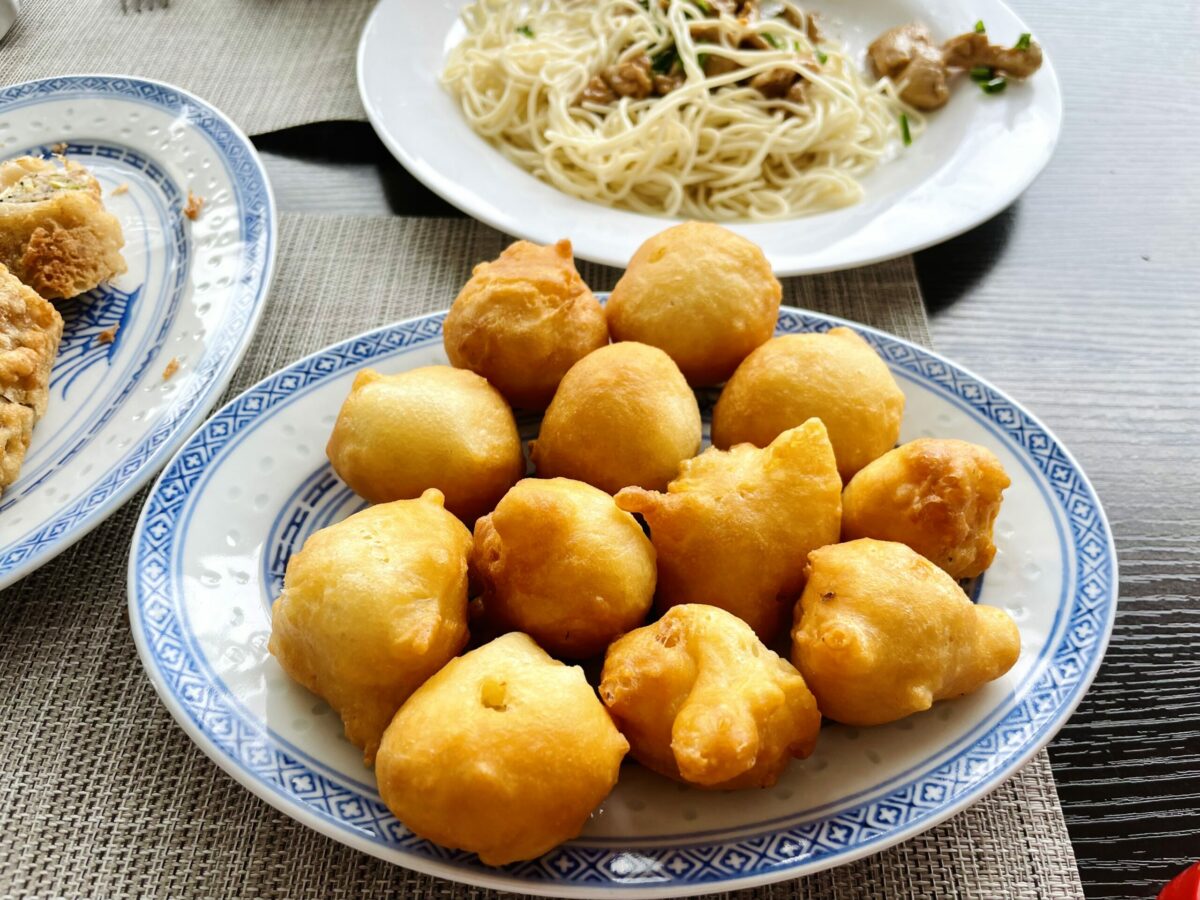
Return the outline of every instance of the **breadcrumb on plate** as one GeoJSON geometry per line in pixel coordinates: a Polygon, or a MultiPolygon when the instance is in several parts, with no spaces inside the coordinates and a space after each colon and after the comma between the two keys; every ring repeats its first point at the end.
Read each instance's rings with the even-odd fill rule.
{"type": "Polygon", "coordinates": [[[180,362],[178,357],[173,357],[168,363],[162,374],[162,379],[165,381],[169,380],[180,368],[180,362]]]}
{"type": "Polygon", "coordinates": [[[126,182],[122,182],[113,188],[110,192],[110,196],[118,196],[127,193],[129,189],[129,184],[126,182]]]}
{"type": "Polygon", "coordinates": [[[196,220],[199,216],[204,206],[205,202],[204,198],[194,194],[193,192],[189,190],[187,203],[183,211],[185,216],[191,220],[196,220]]]}
{"type": "Polygon", "coordinates": [[[119,323],[118,323],[100,332],[98,336],[98,342],[102,344],[111,344],[115,339],[117,333],[120,327],[119,323]]]}

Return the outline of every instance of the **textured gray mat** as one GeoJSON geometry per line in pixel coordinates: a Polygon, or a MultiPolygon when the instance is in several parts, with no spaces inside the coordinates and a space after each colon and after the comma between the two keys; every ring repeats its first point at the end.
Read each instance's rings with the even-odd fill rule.
{"type": "MultiPolygon", "coordinates": [[[[198,750],[160,704],[137,659],[126,616],[125,563],[143,493],[86,539],[0,596],[0,897],[174,898],[351,897],[479,898],[497,895],[409,872],[333,842],[292,821],[243,789],[198,750]]],[[[269,307],[229,395],[312,350],[371,327],[448,305],[476,261],[495,256],[508,240],[485,226],[466,220],[389,219],[283,216],[276,282],[269,307]]],[[[803,879],[736,894],[743,899],[948,898],[1063,900],[1084,896],[1045,752],[987,799],[919,837],[853,864],[803,879]]],[[[785,302],[856,319],[928,343],[927,326],[909,259],[855,271],[786,282],[785,302]]],[[[585,265],[582,274],[596,290],[612,286],[614,271],[585,265]]]]}

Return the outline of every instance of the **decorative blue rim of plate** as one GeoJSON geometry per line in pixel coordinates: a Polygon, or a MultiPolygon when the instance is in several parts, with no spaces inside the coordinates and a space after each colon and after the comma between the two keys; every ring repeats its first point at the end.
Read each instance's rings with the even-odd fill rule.
{"type": "Polygon", "coordinates": [[[1075,709],[1098,670],[1116,617],[1117,563],[1111,532],[1094,489],[1069,453],[1047,428],[991,384],[933,352],[886,333],[834,317],[784,307],[775,333],[824,331],[841,324],[858,330],[897,373],[929,386],[988,424],[1052,489],[1046,495],[1068,525],[1064,548],[1075,569],[1059,626],[1044,651],[1041,674],[1021,690],[1007,713],[969,737],[966,747],[932,769],[901,778],[883,794],[823,816],[757,833],[706,834],[684,846],[598,846],[570,841],[538,859],[496,869],[483,866],[473,854],[441,848],[406,831],[372,791],[330,777],[295,754],[232,704],[184,632],[178,557],[190,509],[210,467],[277,408],[339,373],[440,340],[444,313],[426,315],[364,333],[306,357],[258,383],[220,410],[181,448],[157,481],[138,521],[129,562],[129,610],[134,639],[150,679],[176,720],[212,759],[258,796],[305,824],[344,843],[418,871],[498,889],[559,896],[676,896],[747,887],[796,877],[866,856],[932,827],[990,792],[1042,748],[1075,709]]]}
{"type": "Polygon", "coordinates": [[[11,106],[32,101],[98,97],[149,104],[183,119],[205,135],[222,158],[235,187],[245,249],[244,265],[234,280],[228,311],[207,342],[205,355],[194,365],[191,389],[182,392],[151,431],[129,448],[120,461],[86,493],[32,533],[10,546],[0,546],[0,587],[5,587],[48,561],[91,531],[131,497],[188,436],[226,388],[255,331],[271,282],[275,265],[277,223],[275,202],[267,175],[249,138],[225,115],[188,91],[160,81],[119,75],[86,74],[27,81],[0,89],[0,115],[11,106]]]}

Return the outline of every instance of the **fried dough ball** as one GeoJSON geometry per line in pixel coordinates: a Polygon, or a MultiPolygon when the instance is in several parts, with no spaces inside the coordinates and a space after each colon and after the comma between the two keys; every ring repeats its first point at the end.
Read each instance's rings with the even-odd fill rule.
{"type": "Polygon", "coordinates": [[[558,478],[522,480],[505,495],[492,513],[477,520],[472,565],[483,587],[482,605],[488,618],[502,629],[526,632],[550,653],[571,658],[585,658],[602,652],[614,638],[641,624],[652,603],[656,580],[655,550],[632,515],[619,509],[610,495],[581,481],[558,478]]]}
{"type": "Polygon", "coordinates": [[[369,369],[359,373],[335,423],[326,451],[334,470],[356,494],[373,503],[417,497],[430,488],[438,488],[445,496],[445,507],[471,526],[477,517],[491,510],[507,490],[526,473],[521,444],[513,414],[499,393],[483,378],[471,372],[446,366],[428,366],[386,376],[369,369]]]}
{"type": "Polygon", "coordinates": [[[977,577],[992,563],[996,549],[992,539],[993,525],[1000,508],[1003,491],[1012,483],[997,457],[987,448],[961,440],[921,438],[886,453],[858,472],[844,490],[843,539],[867,537],[904,543],[958,579],[977,577]]]}
{"type": "Polygon", "coordinates": [[[667,229],[643,242],[612,292],[607,309],[609,326],[615,341],[639,341],[665,350],[692,385],[716,384],[726,380],[749,353],[772,337],[783,291],[760,247],[727,229],[709,222],[687,222],[667,229]]]}
{"type": "Polygon", "coordinates": [[[467,566],[472,537],[462,523],[444,509],[441,492],[431,489],[415,500],[402,500],[371,507],[312,534],[287,565],[283,592],[274,604],[269,649],[289,676],[330,703],[344,721],[346,738],[363,751],[366,764],[373,763],[380,740],[393,715],[410,694],[461,650],[467,639],[467,566]]]}
{"type": "Polygon", "coordinates": [[[571,242],[563,239],[554,245],[542,246],[525,241],[513,242],[496,260],[479,264],[451,307],[444,324],[444,347],[452,364],[484,376],[515,407],[544,409],[568,368],[591,351],[609,343],[604,311],[573,265],[571,242]]]}
{"type": "Polygon", "coordinates": [[[935,701],[965,695],[1002,676],[1017,662],[1021,637],[1012,616],[999,608],[973,604],[952,577],[902,543],[863,539],[818,549],[809,554],[809,578],[796,611],[792,659],[816,697],[823,715],[849,725],[867,726],[891,722],[930,708],[935,701]]]}
{"type": "Polygon", "coordinates": [[[629,485],[662,490],[676,474],[680,463],[698,453],[702,435],[698,402],[676,365],[662,350],[635,342],[622,342],[597,349],[574,365],[564,377],[544,417],[537,440],[531,444],[532,458],[540,477],[562,476],[587,482],[611,494],[629,485]]]}
{"type": "Polygon", "coordinates": [[[803,573],[808,552],[838,540],[841,517],[841,481],[824,425],[816,418],[783,433],[763,450],[742,443],[725,452],[712,448],[682,464],[679,476],[661,493],[626,487],[616,497],[617,506],[645,516],[658,557],[660,607],[703,602],[727,610],[749,624],[763,641],[770,642],[785,628],[803,585],[803,573]]]}
{"type": "Polygon", "coordinates": [[[821,722],[815,699],[797,670],[762,644],[748,626],[732,614],[712,606],[691,604],[673,607],[659,621],[625,635],[608,649],[599,694],[630,743],[632,755],[643,765],[666,776],[708,788],[729,789],[774,785],[792,757],[805,758],[813,751],[821,722]]]}
{"type": "Polygon", "coordinates": [[[765,447],[781,432],[816,416],[825,423],[843,481],[894,446],[898,438],[905,399],[886,365],[865,340],[847,327],[835,327],[827,333],[792,334],[773,338],[748,356],[725,386],[713,411],[712,442],[721,449],[743,442],[765,447]]]}
{"type": "Polygon", "coordinates": [[[535,858],[580,833],[593,810],[612,790],[628,747],[578,667],[569,667],[551,658],[526,635],[512,632],[450,662],[404,703],[385,734],[375,767],[380,793],[387,806],[413,832],[442,846],[475,852],[488,866],[535,858]]]}

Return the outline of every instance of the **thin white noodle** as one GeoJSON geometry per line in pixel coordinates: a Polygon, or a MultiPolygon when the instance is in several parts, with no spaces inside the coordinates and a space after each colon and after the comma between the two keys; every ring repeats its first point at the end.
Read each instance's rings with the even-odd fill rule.
{"type": "MultiPolygon", "coordinates": [[[[860,179],[893,151],[900,134],[899,116],[905,113],[914,136],[924,128],[920,115],[899,101],[896,88],[887,78],[870,84],[839,45],[821,41],[822,63],[804,28],[778,17],[755,26],[785,50],[735,49],[742,26],[729,16],[707,18],[694,0],[577,0],[476,0],[462,11],[468,35],[450,54],[441,78],[458,99],[471,126],[518,165],[568,194],[591,201],[647,213],[723,221],[777,219],[843,207],[862,199],[860,179]],[[622,98],[606,106],[578,102],[586,85],[602,68],[646,54],[652,57],[674,46],[687,80],[664,97],[622,98]],[[799,73],[806,83],[803,103],[767,98],[744,82],[755,75],[783,67],[799,73]],[[700,53],[729,58],[741,68],[706,78],[699,59],[700,53]],[[694,41],[690,26],[698,23],[729,38],[719,43],[694,41]]],[[[800,7],[785,2],[796,22],[807,22],[800,7]]]]}

